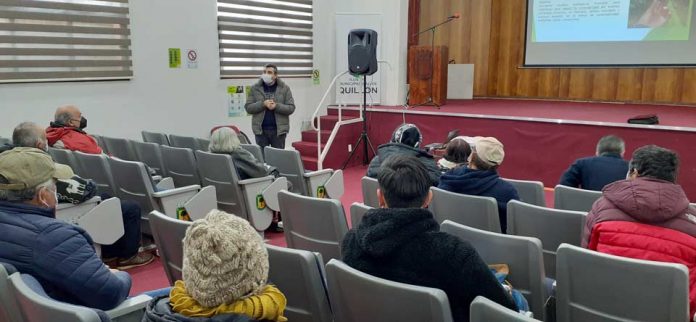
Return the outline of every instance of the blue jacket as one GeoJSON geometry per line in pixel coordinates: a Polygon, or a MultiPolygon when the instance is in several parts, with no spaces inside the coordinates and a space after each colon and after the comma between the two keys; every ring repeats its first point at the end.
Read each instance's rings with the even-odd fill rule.
{"type": "Polygon", "coordinates": [[[47,294],[56,300],[103,310],[108,310],[117,306],[127,298],[131,285],[130,278],[120,278],[105,266],[95,252],[90,236],[82,228],[55,219],[52,210],[19,203],[0,202],[0,261],[14,265],[19,272],[32,275],[40,282],[47,294]]]}
{"type": "Polygon", "coordinates": [[[496,198],[502,233],[506,233],[507,223],[507,203],[511,200],[519,200],[519,196],[517,190],[509,183],[500,178],[496,171],[489,170],[485,171],[481,170],[474,170],[464,167],[460,167],[452,170],[441,176],[440,181],[439,188],[449,191],[464,194],[491,197],[496,198]]]}
{"type": "Polygon", "coordinates": [[[625,179],[628,171],[628,162],[622,159],[620,155],[607,153],[600,156],[582,158],[575,161],[563,174],[559,184],[567,186],[589,190],[601,191],[606,184],[625,179]]]}

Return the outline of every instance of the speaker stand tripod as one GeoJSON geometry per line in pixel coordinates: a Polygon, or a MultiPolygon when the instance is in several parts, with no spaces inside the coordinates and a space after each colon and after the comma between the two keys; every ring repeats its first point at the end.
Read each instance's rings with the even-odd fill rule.
{"type": "Polygon", "coordinates": [[[363,126],[362,131],[359,137],[354,145],[352,150],[347,158],[341,167],[341,169],[345,169],[348,164],[355,154],[361,143],[363,146],[363,165],[367,165],[369,162],[369,155],[368,153],[370,149],[374,155],[377,155],[369,137],[368,132],[366,108],[367,104],[367,83],[366,79],[367,75],[363,73],[363,94],[362,115],[363,119],[362,126],[363,126]]]}

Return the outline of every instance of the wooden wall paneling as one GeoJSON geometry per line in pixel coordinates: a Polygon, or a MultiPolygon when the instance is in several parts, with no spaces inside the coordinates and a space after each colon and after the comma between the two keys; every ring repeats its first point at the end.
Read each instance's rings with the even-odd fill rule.
{"type": "Polygon", "coordinates": [[[617,85],[617,92],[616,101],[641,101],[642,93],[643,81],[642,83],[644,69],[630,68],[623,68],[618,70],[617,85]]]}
{"type": "Polygon", "coordinates": [[[520,1],[510,1],[504,0],[505,5],[501,6],[499,13],[501,19],[500,24],[500,29],[496,31],[500,34],[499,38],[500,46],[498,58],[498,82],[496,92],[497,96],[504,96],[509,97],[515,95],[518,69],[518,51],[520,47],[515,45],[519,38],[519,31],[514,27],[518,26],[518,22],[520,17],[517,11],[519,6],[520,1]]]}
{"type": "Polygon", "coordinates": [[[604,69],[595,69],[591,70],[592,80],[591,99],[603,101],[612,101],[616,100],[617,93],[618,69],[602,68],[604,69]]]}
{"type": "MultiPolygon", "coordinates": [[[[407,62],[411,62],[410,52],[408,49],[412,46],[419,44],[418,36],[416,35],[420,28],[421,10],[421,0],[409,0],[408,15],[408,34],[407,50],[408,54],[407,58],[407,62]]],[[[407,83],[410,83],[410,73],[407,72],[407,83]]],[[[408,66],[407,69],[408,72],[408,66]]]]}
{"type": "MultiPolygon", "coordinates": [[[[655,95],[657,75],[657,70],[653,68],[648,69],[644,69],[643,76],[642,83],[643,83],[641,95],[641,101],[652,102],[655,100],[655,95]]],[[[635,81],[640,81],[639,79],[635,81]]]]}
{"type": "Polygon", "coordinates": [[[680,101],[686,103],[696,103],[696,69],[685,69],[683,72],[683,81],[681,85],[681,96],[680,101]]]}
{"type": "Polygon", "coordinates": [[[656,69],[655,93],[654,100],[658,102],[673,102],[681,100],[681,87],[684,77],[683,69],[677,69],[672,68],[668,69],[656,69]]]}
{"type": "Polygon", "coordinates": [[[575,68],[570,70],[569,87],[568,98],[581,100],[584,99],[591,99],[593,76],[591,70],[583,68],[575,68]]]}
{"type": "Polygon", "coordinates": [[[474,96],[487,96],[489,57],[489,50],[491,34],[491,0],[479,0],[477,1],[471,1],[471,26],[470,31],[471,35],[469,59],[468,63],[474,64],[474,96]]]}
{"type": "Polygon", "coordinates": [[[500,50],[500,39],[501,17],[500,12],[502,5],[500,1],[492,0],[491,4],[490,37],[488,49],[489,61],[487,75],[487,88],[485,96],[497,96],[497,90],[499,81],[498,76],[500,50]]]}
{"type": "Polygon", "coordinates": [[[560,80],[561,70],[556,68],[554,69],[544,68],[546,69],[538,69],[538,97],[546,98],[559,97],[560,85],[561,85],[560,80]]]}

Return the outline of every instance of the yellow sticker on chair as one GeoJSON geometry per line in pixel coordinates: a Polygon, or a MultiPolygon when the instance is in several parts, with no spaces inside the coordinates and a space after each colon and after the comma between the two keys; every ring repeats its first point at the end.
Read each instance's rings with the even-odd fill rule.
{"type": "Polygon", "coordinates": [[[265,200],[261,194],[258,194],[256,197],[256,206],[258,210],[262,210],[266,208],[266,205],[265,200]]]}
{"type": "Polygon", "coordinates": [[[326,190],[324,186],[318,186],[316,194],[317,198],[326,198],[327,196],[326,190]]]}

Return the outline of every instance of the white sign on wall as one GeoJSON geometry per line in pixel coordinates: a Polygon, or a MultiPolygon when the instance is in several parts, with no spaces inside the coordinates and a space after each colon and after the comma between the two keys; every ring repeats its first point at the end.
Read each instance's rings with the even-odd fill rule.
{"type": "MultiPolygon", "coordinates": [[[[380,59],[381,55],[381,38],[385,36],[381,32],[382,14],[353,13],[336,13],[336,74],[340,74],[348,70],[348,35],[351,29],[370,29],[375,30],[378,34],[377,58],[380,59]]],[[[363,76],[354,76],[347,73],[337,80],[335,91],[335,104],[362,104],[363,100],[363,76]]],[[[367,76],[367,105],[380,103],[382,94],[381,85],[381,71],[378,70],[375,74],[367,76]]]]}

